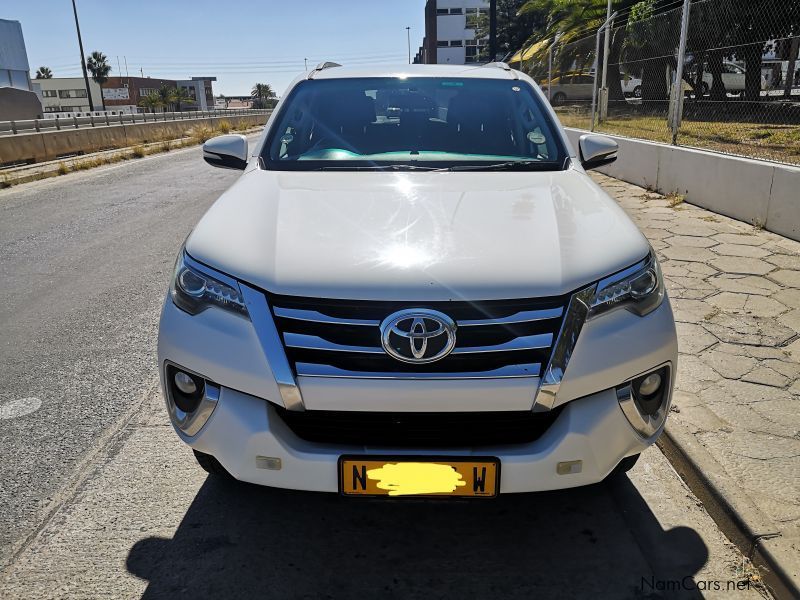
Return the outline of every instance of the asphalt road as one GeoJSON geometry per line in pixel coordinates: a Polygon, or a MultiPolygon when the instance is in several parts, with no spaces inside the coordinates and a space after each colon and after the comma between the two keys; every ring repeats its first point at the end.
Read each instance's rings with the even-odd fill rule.
{"type": "Polygon", "coordinates": [[[0,421],[0,567],[7,562],[16,542],[36,528],[42,514],[98,438],[140,399],[157,377],[155,353],[158,315],[178,249],[205,209],[236,179],[236,172],[210,168],[200,158],[200,149],[190,149],[55,178],[0,191],[0,406],[7,405],[0,421]],[[12,414],[36,407],[41,402],[37,411],[14,419],[12,414]]]}
{"type": "MultiPolygon", "coordinates": [[[[489,502],[442,503],[350,501],[335,496],[262,489],[208,479],[170,429],[158,388],[155,354],[158,315],[177,250],[197,219],[238,174],[205,166],[195,148],[0,191],[0,476],[0,596],[5,598],[168,597],[517,597],[626,597],[697,596],[690,583],[741,581],[750,571],[657,449],[649,450],[629,478],[573,491],[505,497],[489,502]]],[[[752,588],[741,597],[756,597],[752,588]]]]}

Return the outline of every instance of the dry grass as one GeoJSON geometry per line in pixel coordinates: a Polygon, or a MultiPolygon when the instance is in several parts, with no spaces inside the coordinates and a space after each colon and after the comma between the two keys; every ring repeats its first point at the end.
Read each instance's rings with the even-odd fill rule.
{"type": "MultiPolygon", "coordinates": [[[[800,127],[793,125],[761,124],[755,123],[694,121],[683,119],[678,138],[678,144],[732,154],[793,164],[800,164],[800,127]]],[[[597,125],[596,131],[664,143],[671,143],[671,133],[663,116],[634,115],[621,116],[611,115],[609,119],[597,125]]],[[[565,107],[558,109],[558,116],[564,126],[587,129],[590,125],[589,111],[583,107],[565,107]]]]}
{"type": "Polygon", "coordinates": [[[680,205],[684,203],[685,199],[685,195],[680,194],[676,192],[672,192],[665,197],[666,202],[670,208],[677,209],[680,205]]]}
{"type": "Polygon", "coordinates": [[[112,154],[105,154],[73,159],[68,162],[60,162],[56,171],[46,171],[21,179],[13,180],[4,174],[0,180],[0,188],[9,187],[15,183],[33,181],[59,175],[65,175],[71,172],[81,171],[134,158],[142,158],[148,155],[167,152],[171,150],[196,146],[217,135],[227,133],[233,130],[244,131],[254,128],[245,119],[241,119],[233,123],[224,120],[213,128],[206,125],[201,125],[185,132],[185,137],[175,139],[165,131],[158,132],[153,136],[155,140],[149,143],[145,141],[128,149],[122,149],[112,154]]]}

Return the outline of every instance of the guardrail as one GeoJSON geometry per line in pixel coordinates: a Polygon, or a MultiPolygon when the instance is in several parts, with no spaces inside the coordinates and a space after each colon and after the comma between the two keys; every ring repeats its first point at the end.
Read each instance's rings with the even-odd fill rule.
{"type": "Polygon", "coordinates": [[[167,112],[124,114],[80,117],[24,120],[12,121],[0,121],[0,136],[5,136],[38,132],[112,126],[130,124],[179,121],[213,117],[226,117],[249,116],[261,114],[269,115],[272,109],[225,109],[227,110],[167,112]]]}

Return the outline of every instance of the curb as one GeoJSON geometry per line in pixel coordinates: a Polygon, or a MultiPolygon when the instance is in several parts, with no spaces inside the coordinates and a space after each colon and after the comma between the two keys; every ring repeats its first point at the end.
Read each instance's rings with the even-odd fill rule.
{"type": "Polygon", "coordinates": [[[684,426],[673,419],[668,421],[664,434],[658,439],[658,446],[690,489],[702,502],[707,511],[721,530],[759,570],[765,583],[776,598],[800,598],[800,574],[797,569],[796,551],[775,525],[740,488],[736,482],[684,426]]]}

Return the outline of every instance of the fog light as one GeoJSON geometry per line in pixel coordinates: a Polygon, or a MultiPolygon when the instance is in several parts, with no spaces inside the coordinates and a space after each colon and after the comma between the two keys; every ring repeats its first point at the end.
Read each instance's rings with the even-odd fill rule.
{"type": "Polygon", "coordinates": [[[198,391],[197,386],[191,376],[181,371],[177,371],[174,377],[175,386],[176,386],[178,390],[187,395],[194,395],[198,391]]]}
{"type": "Polygon", "coordinates": [[[625,416],[634,429],[644,438],[650,438],[660,430],[667,418],[671,398],[670,367],[666,366],[649,373],[644,374],[617,387],[616,394],[621,408],[625,416]]]}
{"type": "Polygon", "coordinates": [[[642,396],[647,397],[657,393],[661,385],[662,381],[661,375],[656,372],[645,377],[638,386],[638,393],[642,396]]]}

